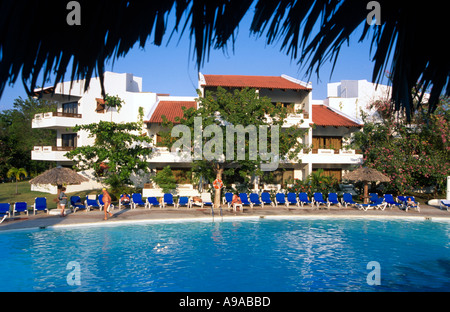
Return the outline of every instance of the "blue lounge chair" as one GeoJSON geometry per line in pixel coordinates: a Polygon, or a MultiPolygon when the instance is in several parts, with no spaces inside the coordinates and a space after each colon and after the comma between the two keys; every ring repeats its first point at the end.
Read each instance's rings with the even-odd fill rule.
{"type": "Polygon", "coordinates": [[[104,204],[103,200],[102,197],[103,199],[103,194],[99,194],[98,197],[97,201],[99,206],[100,206],[100,210],[103,210],[104,204]]]}
{"type": "Polygon", "coordinates": [[[450,200],[440,200],[440,209],[447,209],[447,211],[449,211],[450,205],[450,200]]]}
{"type": "Polygon", "coordinates": [[[137,206],[144,206],[144,208],[150,208],[149,205],[148,201],[144,202],[142,199],[142,194],[140,193],[133,193],[131,199],[131,201],[133,209],[136,209],[137,206]]]}
{"type": "Polygon", "coordinates": [[[369,193],[370,198],[369,199],[370,202],[373,203],[378,202],[379,196],[378,198],[378,194],[374,193],[369,193]]]}
{"type": "Polygon", "coordinates": [[[403,204],[396,202],[391,194],[385,194],[384,196],[384,200],[388,205],[391,210],[392,208],[392,206],[396,206],[400,208],[404,205],[403,204]]]}
{"type": "Polygon", "coordinates": [[[416,202],[414,196],[398,196],[397,198],[399,202],[401,202],[402,205],[405,209],[405,211],[408,211],[409,208],[415,208],[419,213],[420,211],[419,202],[416,202]],[[408,198],[411,198],[411,202],[409,204],[408,202],[408,198]]]}
{"type": "Polygon", "coordinates": [[[329,203],[324,200],[323,197],[322,193],[315,193],[313,194],[314,202],[315,204],[316,202],[317,208],[320,208],[320,205],[323,204],[327,207],[325,208],[329,208],[329,203]]]}
{"type": "Polygon", "coordinates": [[[162,205],[159,202],[156,197],[148,197],[147,199],[147,203],[148,203],[150,210],[152,206],[159,207],[161,208],[162,205]]]}
{"type": "Polygon", "coordinates": [[[297,195],[295,193],[291,192],[290,191],[287,195],[287,199],[288,205],[293,205],[299,207],[299,203],[297,199],[297,195]]]}
{"type": "Polygon", "coordinates": [[[345,193],[343,194],[342,203],[345,205],[346,209],[348,205],[355,205],[358,203],[354,202],[354,201],[352,197],[352,194],[348,193],[345,193]]]}
{"type": "Polygon", "coordinates": [[[229,209],[231,207],[231,203],[233,200],[233,193],[229,192],[226,192],[222,202],[225,206],[226,203],[229,209]]]}
{"type": "Polygon", "coordinates": [[[4,218],[2,217],[6,215],[9,217],[10,217],[10,203],[0,203],[0,217],[4,218]]]}
{"type": "Polygon", "coordinates": [[[84,209],[88,208],[81,202],[81,200],[80,196],[71,196],[70,199],[70,203],[72,210],[74,213],[78,210],[84,209]]]}
{"type": "Polygon", "coordinates": [[[86,208],[87,206],[88,212],[91,209],[101,209],[101,208],[98,202],[97,197],[96,195],[87,195],[86,197],[85,204],[86,208]]]}
{"type": "Polygon", "coordinates": [[[371,203],[367,204],[357,204],[355,205],[359,208],[358,209],[366,211],[369,209],[380,209],[384,211],[387,205],[387,204],[384,200],[384,198],[378,198],[378,199],[371,203]]]}
{"type": "Polygon", "coordinates": [[[252,202],[252,207],[256,205],[258,205],[262,207],[263,207],[263,203],[260,201],[259,196],[259,195],[255,193],[251,193],[249,197],[250,199],[251,204],[252,202]]]}
{"type": "Polygon", "coordinates": [[[15,216],[16,211],[17,213],[26,212],[27,216],[28,214],[28,206],[26,202],[16,202],[13,207],[13,216],[15,216]]]}
{"type": "Polygon", "coordinates": [[[163,208],[165,208],[167,204],[168,205],[176,207],[176,205],[173,199],[173,195],[170,193],[165,193],[163,196],[163,208]]]}
{"type": "Polygon", "coordinates": [[[306,192],[301,192],[300,194],[299,192],[298,199],[301,206],[302,208],[304,204],[311,204],[311,207],[313,207],[313,203],[308,198],[308,196],[306,192]]]}
{"type": "Polygon", "coordinates": [[[36,211],[45,211],[48,213],[47,203],[46,201],[46,197],[37,197],[36,199],[35,197],[35,202],[33,206],[33,211],[35,215],[36,213],[36,211]]]}
{"type": "Polygon", "coordinates": [[[328,204],[328,206],[333,205],[338,205],[338,207],[341,207],[341,204],[338,199],[337,193],[329,193],[328,196],[327,200],[328,204]]]}
{"type": "Polygon", "coordinates": [[[191,203],[189,198],[185,196],[181,196],[180,198],[179,196],[177,208],[179,208],[181,206],[186,206],[187,208],[191,208],[191,203]]]}
{"type": "Polygon", "coordinates": [[[130,208],[131,206],[131,202],[130,197],[129,195],[124,193],[125,194],[121,194],[119,200],[119,210],[123,208],[130,208]]]}
{"type": "Polygon", "coordinates": [[[275,203],[278,208],[278,205],[285,205],[287,207],[288,205],[286,201],[285,196],[283,193],[277,193],[275,197],[275,203]]]}
{"type": "Polygon", "coordinates": [[[231,208],[231,205],[233,197],[233,193],[229,192],[226,192],[224,197],[223,204],[227,204],[228,208],[231,208]]]}
{"type": "Polygon", "coordinates": [[[265,204],[269,205],[274,206],[274,204],[271,199],[270,197],[270,193],[266,192],[262,192],[261,197],[261,202],[262,200],[263,204],[265,204]]]}
{"type": "Polygon", "coordinates": [[[10,203],[0,203],[0,224],[8,217],[10,217],[10,203]]]}
{"type": "Polygon", "coordinates": [[[246,193],[240,193],[239,196],[241,200],[243,206],[250,206],[250,208],[253,208],[253,204],[249,201],[246,193]]]}

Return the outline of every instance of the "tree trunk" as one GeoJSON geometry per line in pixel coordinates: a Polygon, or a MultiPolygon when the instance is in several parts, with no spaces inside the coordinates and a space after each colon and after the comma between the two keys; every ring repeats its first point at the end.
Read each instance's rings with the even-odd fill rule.
{"type": "Polygon", "coordinates": [[[368,193],[368,182],[364,182],[364,204],[368,204],[369,201],[368,196],[369,198],[368,193]]]}

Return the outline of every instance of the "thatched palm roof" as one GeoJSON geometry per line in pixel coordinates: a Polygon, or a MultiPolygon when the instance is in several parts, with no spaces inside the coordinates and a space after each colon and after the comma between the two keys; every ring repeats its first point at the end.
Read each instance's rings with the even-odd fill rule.
{"type": "Polygon", "coordinates": [[[65,184],[67,185],[78,184],[82,182],[90,181],[73,170],[68,168],[56,167],[58,168],[53,168],[46,171],[45,172],[29,181],[32,184],[44,184],[61,185],[65,184]]]}
{"type": "Polygon", "coordinates": [[[372,182],[388,182],[390,181],[389,177],[386,176],[380,172],[374,169],[365,167],[362,167],[350,172],[342,177],[342,179],[351,180],[351,181],[372,182]]]}
{"type": "Polygon", "coordinates": [[[382,0],[374,1],[380,4],[381,25],[370,26],[366,22],[372,8],[367,6],[369,1],[351,0],[228,0],[171,0],[155,1],[121,0],[77,0],[81,8],[81,25],[68,26],[67,19],[70,11],[67,7],[68,1],[2,0],[0,6],[0,96],[7,83],[15,83],[20,74],[25,86],[32,91],[37,84],[44,84],[51,74],[55,84],[62,81],[71,63],[71,80],[84,78],[88,80],[97,73],[102,80],[105,61],[123,56],[138,42],[143,48],[149,38],[156,45],[160,45],[167,31],[171,34],[182,26],[181,35],[188,27],[199,67],[207,57],[211,47],[219,49],[234,41],[240,21],[247,12],[254,11],[251,31],[258,36],[265,35],[268,43],[282,42],[282,48],[302,65],[306,65],[308,73],[317,72],[325,61],[330,60],[335,62],[341,47],[357,29],[362,30],[361,39],[372,40],[374,68],[372,81],[379,81],[390,63],[393,97],[397,109],[405,108],[407,115],[414,109],[411,93],[417,82],[422,89],[431,88],[429,111],[435,110],[439,95],[444,91],[450,96],[450,63],[443,35],[447,28],[447,12],[439,1],[430,1],[422,5],[400,1],[382,0]],[[176,19],[173,29],[167,29],[169,13],[174,9],[176,19]],[[312,27],[320,22],[321,28],[312,27]],[[36,80],[42,76],[42,83],[36,80]]]}

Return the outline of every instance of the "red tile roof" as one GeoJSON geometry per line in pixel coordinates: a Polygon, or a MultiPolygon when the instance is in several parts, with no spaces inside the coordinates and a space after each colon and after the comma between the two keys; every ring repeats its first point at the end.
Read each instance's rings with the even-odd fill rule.
{"type": "Polygon", "coordinates": [[[187,110],[192,107],[196,108],[196,101],[160,101],[158,104],[149,121],[145,121],[148,123],[162,123],[162,117],[164,114],[168,121],[176,123],[175,117],[183,117],[183,112],[182,107],[186,107],[187,110]]]}
{"type": "Polygon", "coordinates": [[[215,87],[219,86],[224,87],[252,88],[265,89],[279,89],[302,90],[308,90],[312,89],[298,83],[292,81],[281,76],[256,76],[234,75],[203,75],[205,79],[206,84],[203,86],[210,86],[215,87]]]}
{"type": "Polygon", "coordinates": [[[320,126],[348,127],[362,127],[362,125],[355,122],[351,120],[336,112],[324,105],[312,105],[312,120],[315,125],[320,126]]]}

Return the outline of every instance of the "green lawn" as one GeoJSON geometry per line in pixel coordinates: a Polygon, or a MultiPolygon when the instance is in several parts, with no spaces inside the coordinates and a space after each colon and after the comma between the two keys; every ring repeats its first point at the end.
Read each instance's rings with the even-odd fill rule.
{"type": "MultiPolygon", "coordinates": [[[[47,197],[47,204],[49,209],[56,208],[56,203],[53,201],[58,195],[46,193],[31,191],[31,184],[27,181],[23,181],[18,183],[18,195],[15,195],[16,191],[16,182],[8,183],[0,183],[0,203],[10,203],[12,204],[16,202],[27,202],[29,206],[33,204],[36,197],[47,197]]],[[[77,195],[84,199],[87,194],[100,194],[102,190],[90,190],[88,191],[84,191],[71,193],[67,193],[68,197],[77,195]]]]}

